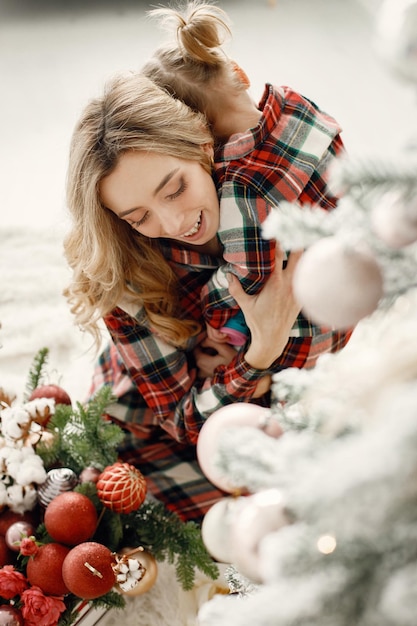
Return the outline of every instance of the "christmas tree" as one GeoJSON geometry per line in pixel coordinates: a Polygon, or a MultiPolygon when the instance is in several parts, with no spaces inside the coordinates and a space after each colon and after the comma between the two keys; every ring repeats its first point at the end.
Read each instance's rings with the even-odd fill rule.
{"type": "MultiPolygon", "coordinates": [[[[313,371],[290,369],[274,375],[273,406],[268,413],[254,415],[254,423],[239,418],[239,406],[223,412],[223,429],[219,432],[202,431],[201,446],[215,445],[212,473],[232,495],[211,509],[203,522],[203,538],[210,552],[231,565],[227,573],[233,595],[215,598],[203,606],[198,617],[200,626],[415,626],[417,619],[417,187],[417,150],[410,142],[400,159],[346,160],[338,165],[331,182],[344,192],[339,207],[330,215],[312,207],[280,206],[265,223],[265,236],[277,238],[284,249],[307,248],[295,275],[294,288],[305,311],[321,323],[337,326],[358,324],[348,345],[339,354],[322,356],[313,371]]],[[[381,5],[376,22],[377,39],[387,65],[414,87],[417,81],[417,0],[388,0],[381,5]]]]}

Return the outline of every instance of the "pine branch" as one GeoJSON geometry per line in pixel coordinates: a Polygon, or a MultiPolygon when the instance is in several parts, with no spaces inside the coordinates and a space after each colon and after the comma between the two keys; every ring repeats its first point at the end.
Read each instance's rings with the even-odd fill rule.
{"type": "Polygon", "coordinates": [[[43,459],[46,466],[50,466],[53,462],[59,459],[60,465],[71,469],[78,474],[87,466],[91,466],[101,469],[117,461],[117,447],[124,437],[122,429],[118,426],[104,419],[106,407],[112,402],[113,398],[110,387],[103,387],[90,402],[84,405],[77,403],[75,408],[58,405],[56,411],[48,425],[48,430],[54,434],[54,443],[48,448],[39,445],[37,452],[43,459]]]}
{"type": "Polygon", "coordinates": [[[175,563],[177,578],[186,591],[193,587],[196,567],[214,580],[218,575],[218,568],[207,552],[202,540],[199,526],[192,522],[184,522],[175,514],[166,510],[162,503],[150,501],[143,504],[139,510],[123,517],[125,530],[124,540],[128,539],[129,545],[141,545],[150,550],[157,560],[166,560],[171,563],[175,563]]]}
{"type": "Polygon", "coordinates": [[[26,385],[26,391],[24,397],[24,401],[27,401],[31,394],[40,384],[42,377],[44,373],[44,369],[47,363],[49,356],[49,349],[46,347],[44,347],[36,354],[34,358],[28,374],[28,379],[26,385]]]}

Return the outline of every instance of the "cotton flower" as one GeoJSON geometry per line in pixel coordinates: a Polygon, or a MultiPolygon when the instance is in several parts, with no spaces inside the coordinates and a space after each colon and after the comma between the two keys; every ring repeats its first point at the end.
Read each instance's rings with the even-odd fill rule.
{"type": "Polygon", "coordinates": [[[37,502],[37,490],[32,486],[27,486],[23,487],[17,484],[14,484],[7,488],[8,496],[8,505],[12,511],[22,514],[26,511],[32,510],[37,502]]]}
{"type": "Polygon", "coordinates": [[[36,418],[40,415],[44,415],[46,411],[52,416],[55,412],[55,398],[38,398],[28,402],[24,404],[24,409],[28,412],[32,419],[36,418]]]}

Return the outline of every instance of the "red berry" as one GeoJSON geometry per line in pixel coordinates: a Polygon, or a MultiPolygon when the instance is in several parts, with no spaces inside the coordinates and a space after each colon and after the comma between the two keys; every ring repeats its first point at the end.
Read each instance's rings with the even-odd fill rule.
{"type": "Polygon", "coordinates": [[[42,385],[34,389],[29,397],[29,401],[40,398],[51,398],[55,399],[55,404],[60,404],[71,405],[72,403],[70,398],[67,392],[61,387],[55,384],[45,384],[47,385],[42,385]]]}
{"type": "Polygon", "coordinates": [[[117,462],[112,465],[105,468],[101,474],[96,484],[97,490],[97,494],[103,504],[108,508],[117,513],[128,513],[138,509],[145,500],[147,489],[145,478],[138,469],[127,463],[117,462]]]}
{"type": "Polygon", "coordinates": [[[116,563],[113,553],[105,545],[94,542],[84,542],[72,548],[64,560],[62,568],[62,573],[64,581],[67,587],[74,595],[84,599],[89,600],[102,596],[111,590],[117,580],[112,566],[116,563]]]}
{"type": "Polygon", "coordinates": [[[27,577],[32,586],[38,586],[46,594],[60,596],[67,594],[69,591],[63,580],[62,571],[62,566],[65,558],[70,551],[69,547],[56,543],[49,543],[40,547],[37,553],[34,557],[30,557],[27,563],[26,570],[27,577]]]}
{"type": "Polygon", "coordinates": [[[71,546],[81,543],[92,537],[95,531],[97,524],[97,512],[95,507],[91,500],[83,494],[72,491],[62,493],[54,498],[45,509],[44,522],[46,529],[49,534],[56,542],[71,546]]]}

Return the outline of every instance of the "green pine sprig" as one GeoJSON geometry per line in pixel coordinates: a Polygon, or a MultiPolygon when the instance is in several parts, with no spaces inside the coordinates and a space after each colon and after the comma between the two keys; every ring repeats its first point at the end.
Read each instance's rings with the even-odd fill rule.
{"type": "Polygon", "coordinates": [[[195,578],[195,569],[198,569],[214,580],[218,577],[219,573],[217,566],[208,553],[203,543],[199,526],[193,522],[184,522],[175,514],[166,510],[162,503],[154,501],[147,501],[136,511],[123,516],[124,536],[123,541],[130,545],[141,545],[152,553],[157,560],[175,563],[177,579],[185,590],[190,590],[193,586],[195,578]]]}
{"type": "Polygon", "coordinates": [[[85,405],[77,403],[75,408],[57,404],[55,413],[48,423],[48,431],[54,434],[54,440],[52,444],[39,444],[36,451],[43,459],[45,466],[51,466],[58,461],[61,466],[68,467],[78,474],[86,467],[90,466],[102,470],[107,466],[113,464],[118,459],[117,448],[124,436],[122,429],[103,417],[107,407],[113,400],[111,388],[106,386],[99,390],[94,398],[85,405]]]}
{"type": "Polygon", "coordinates": [[[34,358],[29,370],[27,382],[26,384],[25,401],[27,401],[31,394],[41,383],[44,373],[45,368],[48,361],[49,355],[49,350],[46,346],[38,351],[34,358]]]}

